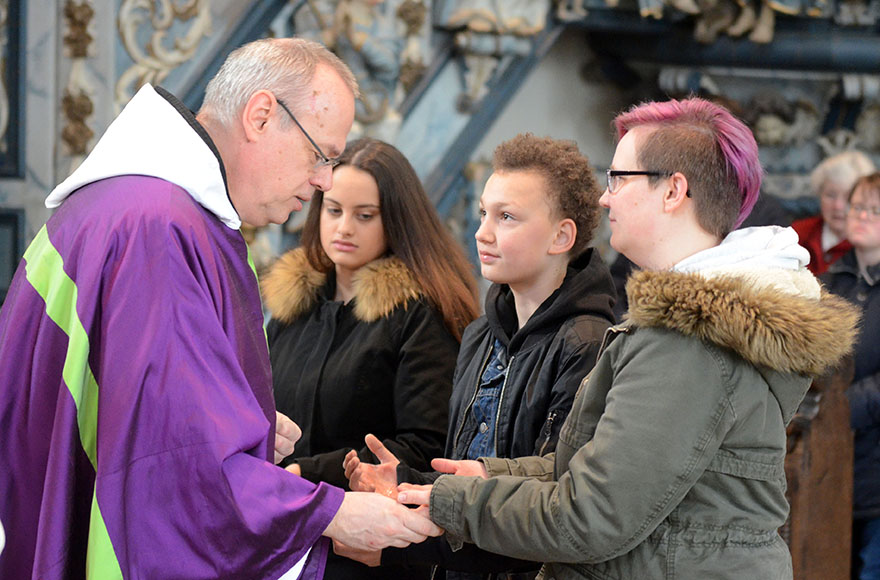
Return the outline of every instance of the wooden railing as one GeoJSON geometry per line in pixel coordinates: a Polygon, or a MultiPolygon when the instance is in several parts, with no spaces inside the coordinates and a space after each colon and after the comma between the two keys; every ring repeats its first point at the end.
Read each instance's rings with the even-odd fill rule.
{"type": "Polygon", "coordinates": [[[853,471],[853,438],[850,426],[850,411],[845,392],[851,381],[853,370],[852,361],[848,358],[842,365],[827,375],[815,380],[788,428],[788,450],[785,466],[788,488],[787,494],[791,507],[789,520],[780,531],[791,549],[795,580],[850,580],[853,471]]]}

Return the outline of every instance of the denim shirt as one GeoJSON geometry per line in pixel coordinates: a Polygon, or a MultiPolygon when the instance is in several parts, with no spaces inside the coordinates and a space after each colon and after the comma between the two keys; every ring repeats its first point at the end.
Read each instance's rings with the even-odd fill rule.
{"type": "Polygon", "coordinates": [[[495,433],[497,414],[503,385],[507,374],[506,351],[504,346],[499,340],[495,339],[492,353],[482,375],[480,385],[475,398],[468,421],[468,425],[474,436],[468,448],[467,459],[476,459],[480,457],[496,457],[495,440],[495,433]]]}

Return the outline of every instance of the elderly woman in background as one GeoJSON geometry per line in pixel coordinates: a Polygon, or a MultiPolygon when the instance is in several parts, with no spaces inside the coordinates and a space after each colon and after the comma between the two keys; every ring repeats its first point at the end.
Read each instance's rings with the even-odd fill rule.
{"type": "Polygon", "coordinates": [[[876,169],[870,158],[861,151],[847,151],[829,157],[820,163],[812,172],[810,176],[811,187],[820,200],[820,214],[792,222],[792,228],[798,233],[801,245],[810,252],[809,270],[818,276],[826,271],[831,264],[853,248],[846,238],[847,199],[854,184],[860,177],[873,173],[876,169]]]}

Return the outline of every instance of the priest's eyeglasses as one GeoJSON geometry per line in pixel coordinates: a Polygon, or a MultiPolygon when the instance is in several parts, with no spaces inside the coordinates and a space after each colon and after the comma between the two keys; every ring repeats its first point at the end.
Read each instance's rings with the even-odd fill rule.
{"type": "Polygon", "coordinates": [[[618,170],[606,169],[606,182],[608,192],[613,195],[617,193],[624,182],[624,178],[634,176],[667,177],[673,175],[673,172],[650,171],[632,170],[618,170]]]}
{"type": "Polygon", "coordinates": [[[320,148],[296,118],[291,111],[281,100],[276,98],[276,101],[291,118],[313,147],[318,158],[313,168],[316,171],[324,167],[330,167],[331,169],[339,165],[340,160],[337,156],[333,158],[326,156],[320,148]]]}

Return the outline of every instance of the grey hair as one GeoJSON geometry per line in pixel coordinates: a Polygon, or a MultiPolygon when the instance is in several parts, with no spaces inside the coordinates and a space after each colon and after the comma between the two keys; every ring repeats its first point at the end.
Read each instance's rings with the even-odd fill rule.
{"type": "Polygon", "coordinates": [[[820,163],[810,174],[810,184],[815,195],[821,195],[824,188],[828,183],[833,183],[849,190],[858,179],[876,171],[874,163],[866,154],[856,150],[842,152],[827,158],[820,163]]]}
{"type": "MultiPolygon", "coordinates": [[[[357,81],[348,66],[321,44],[301,38],[265,38],[248,43],[231,52],[218,72],[207,85],[200,113],[211,116],[225,126],[233,125],[236,117],[253,94],[261,90],[269,90],[295,111],[308,98],[316,68],[321,64],[328,66],[339,75],[355,96],[359,96],[357,81]]],[[[284,116],[284,123],[292,122],[284,116]]]]}

